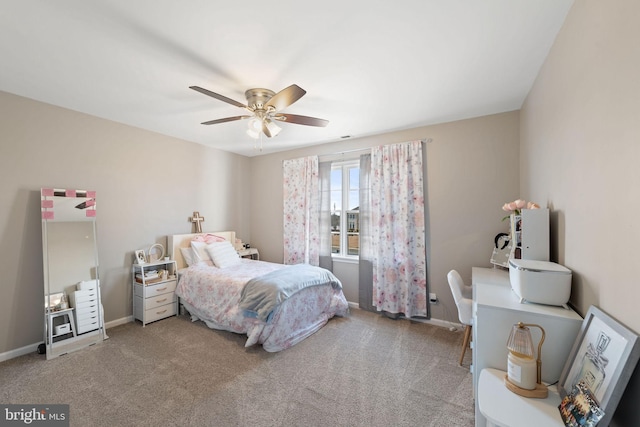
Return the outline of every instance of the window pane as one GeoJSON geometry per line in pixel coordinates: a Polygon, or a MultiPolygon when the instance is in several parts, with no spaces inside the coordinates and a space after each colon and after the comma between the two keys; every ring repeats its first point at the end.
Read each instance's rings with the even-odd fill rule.
{"type": "Polygon", "coordinates": [[[355,210],[359,209],[359,191],[357,190],[352,190],[350,191],[349,192],[349,202],[348,209],[351,210],[355,210]]]}
{"type": "Polygon", "coordinates": [[[331,174],[331,205],[330,207],[332,211],[338,210],[342,210],[342,167],[337,169],[332,169],[331,174]]]}
{"type": "Polygon", "coordinates": [[[348,243],[347,254],[350,255],[359,255],[359,234],[355,233],[348,233],[348,243]]]}
{"type": "Polygon", "coordinates": [[[347,232],[351,233],[355,232],[359,232],[359,214],[360,213],[351,211],[346,213],[347,217],[347,222],[346,226],[347,228],[347,232]]]}
{"type": "Polygon", "coordinates": [[[331,175],[331,210],[332,254],[342,256],[359,256],[359,167],[357,161],[334,163],[331,175]]]}
{"type": "Polygon", "coordinates": [[[349,168],[349,180],[350,186],[349,184],[350,189],[355,189],[356,191],[359,187],[359,167],[355,167],[353,168],[349,168]]]}
{"type": "Polygon", "coordinates": [[[332,212],[338,210],[342,210],[342,195],[341,191],[331,191],[331,204],[330,208],[332,212]]]}
{"type": "Polygon", "coordinates": [[[339,211],[333,211],[331,215],[331,230],[334,231],[339,232],[340,230],[340,216],[341,212],[339,211]]]}
{"type": "Polygon", "coordinates": [[[336,190],[341,191],[342,187],[342,170],[341,168],[339,169],[332,169],[331,174],[331,190],[336,190]]]}
{"type": "Polygon", "coordinates": [[[331,251],[332,254],[340,254],[340,236],[339,232],[332,232],[331,251]]]}

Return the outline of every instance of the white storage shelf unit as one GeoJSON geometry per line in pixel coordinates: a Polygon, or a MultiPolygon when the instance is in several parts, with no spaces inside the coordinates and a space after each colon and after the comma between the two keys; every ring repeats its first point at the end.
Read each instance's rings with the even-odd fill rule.
{"type": "MultiPolygon", "coordinates": [[[[480,412],[478,404],[478,382],[481,371],[486,368],[493,368],[507,371],[507,354],[506,343],[513,325],[519,322],[537,324],[545,328],[546,336],[542,348],[542,382],[549,384],[558,380],[573,344],[582,324],[582,318],[573,310],[559,307],[527,303],[523,303],[511,289],[508,272],[504,270],[474,267],[472,272],[473,294],[473,336],[472,340],[473,354],[472,369],[475,401],[476,427],[486,426],[486,420],[480,412]]],[[[534,327],[532,333],[536,350],[540,335],[534,327]]]]}
{"type": "Polygon", "coordinates": [[[177,285],[176,272],[176,262],[172,260],[141,264],[134,264],[132,268],[133,272],[132,276],[133,286],[133,305],[134,319],[142,321],[143,326],[149,323],[172,316],[177,315],[178,311],[178,300],[175,294],[175,290],[177,285]],[[167,272],[167,277],[149,278],[148,273],[153,270],[158,271],[163,270],[167,272]]]}
{"type": "Polygon", "coordinates": [[[539,209],[523,209],[520,216],[516,216],[519,227],[512,223],[512,235],[516,236],[512,250],[519,253],[518,258],[525,259],[549,261],[550,236],[549,225],[549,209],[545,208],[539,209]]]}
{"type": "Polygon", "coordinates": [[[101,320],[100,309],[98,306],[98,289],[97,280],[80,283],[82,284],[77,287],[81,288],[69,294],[70,304],[74,309],[75,322],[76,332],[78,335],[99,329],[101,325],[101,320]]]}

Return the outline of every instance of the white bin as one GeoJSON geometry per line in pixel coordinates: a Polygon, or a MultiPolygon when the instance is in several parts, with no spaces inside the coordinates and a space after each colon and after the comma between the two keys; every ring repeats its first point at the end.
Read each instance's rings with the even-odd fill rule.
{"type": "Polygon", "coordinates": [[[55,335],[59,335],[66,334],[71,332],[70,324],[68,323],[63,323],[65,324],[58,325],[54,327],[54,333],[55,335]]]}
{"type": "Polygon", "coordinates": [[[572,272],[567,268],[559,264],[547,261],[516,259],[509,260],[509,276],[512,289],[520,298],[522,302],[528,302],[542,304],[568,307],[566,305],[570,297],[572,272]]]}

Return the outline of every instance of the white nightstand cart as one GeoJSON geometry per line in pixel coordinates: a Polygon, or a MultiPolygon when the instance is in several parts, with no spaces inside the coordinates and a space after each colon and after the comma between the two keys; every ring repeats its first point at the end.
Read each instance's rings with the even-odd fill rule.
{"type": "Polygon", "coordinates": [[[259,260],[259,252],[257,248],[246,248],[237,251],[240,257],[253,259],[254,260],[259,260]]]}
{"type": "Polygon", "coordinates": [[[175,290],[177,285],[176,270],[176,262],[172,260],[158,261],[152,263],[138,264],[134,264],[132,268],[133,296],[133,307],[134,319],[141,321],[143,325],[178,314],[178,299],[175,294],[175,290]],[[152,274],[156,271],[156,275],[152,274]]]}

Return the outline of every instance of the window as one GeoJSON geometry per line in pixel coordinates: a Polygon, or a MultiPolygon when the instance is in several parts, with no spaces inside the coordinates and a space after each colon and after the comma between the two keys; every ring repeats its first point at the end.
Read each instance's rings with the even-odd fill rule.
{"type": "Polygon", "coordinates": [[[332,244],[332,255],[346,257],[357,257],[359,252],[359,163],[356,159],[355,161],[333,163],[331,173],[331,222],[332,244]]]}

